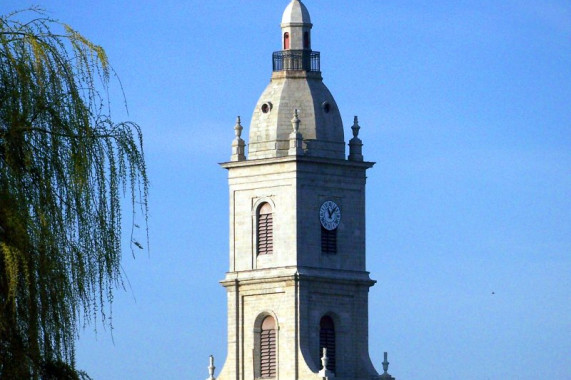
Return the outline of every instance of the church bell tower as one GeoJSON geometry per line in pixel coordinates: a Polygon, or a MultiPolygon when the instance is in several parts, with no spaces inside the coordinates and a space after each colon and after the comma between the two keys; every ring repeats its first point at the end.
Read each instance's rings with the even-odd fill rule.
{"type": "Polygon", "coordinates": [[[365,193],[366,171],[375,164],[363,160],[358,120],[354,117],[348,157],[346,153],[342,119],[335,100],[322,80],[319,52],[312,50],[312,24],[308,10],[300,0],[292,0],[283,13],[280,38],[281,50],[273,53],[273,70],[270,82],[256,104],[250,124],[247,157],[240,118],[236,122],[231,161],[221,164],[228,171],[230,204],[230,240],[229,271],[221,282],[227,291],[228,313],[228,355],[218,380],[251,380],[260,379],[305,380],[329,378],[348,380],[393,379],[387,373],[379,375],[370,361],[368,349],[368,290],[374,283],[366,269],[365,238],[365,193]]]}

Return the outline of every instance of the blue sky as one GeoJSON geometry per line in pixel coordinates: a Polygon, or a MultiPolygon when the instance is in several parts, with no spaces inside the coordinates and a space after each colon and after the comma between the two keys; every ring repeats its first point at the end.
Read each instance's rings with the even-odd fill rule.
{"type": "MultiPolygon", "coordinates": [[[[398,379],[571,379],[571,90],[571,3],[565,0],[485,0],[433,1],[373,0],[343,1],[305,0],[313,21],[313,48],[321,52],[322,74],[342,113],[347,140],[354,115],[359,115],[365,158],[378,163],[367,174],[367,267],[378,283],[370,290],[370,354],[379,370],[383,351],[389,351],[390,371],[398,379]]],[[[271,53],[280,48],[280,20],[287,1],[188,0],[134,1],[37,0],[33,1],[105,48],[124,86],[130,113],[124,116],[120,97],[113,97],[116,119],[131,119],[142,125],[151,184],[149,225],[151,249],[132,258],[126,250],[123,265],[128,281],[127,292],[116,292],[113,310],[114,331],[88,325],[78,342],[77,365],[96,379],[206,379],[209,354],[214,354],[218,373],[226,357],[226,291],[218,284],[228,267],[228,197],[225,171],[216,164],[229,160],[235,117],[240,114],[247,133],[252,110],[271,76],[271,53]]],[[[1,13],[28,6],[27,0],[4,0],[0,6],[1,13]]]]}

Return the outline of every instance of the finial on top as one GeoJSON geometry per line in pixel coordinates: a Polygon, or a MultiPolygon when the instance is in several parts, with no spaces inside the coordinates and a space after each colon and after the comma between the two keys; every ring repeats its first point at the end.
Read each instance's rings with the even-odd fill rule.
{"type": "Polygon", "coordinates": [[[384,372],[380,377],[380,379],[385,380],[394,380],[396,379],[389,374],[388,373],[388,369],[389,365],[388,358],[388,353],[386,352],[384,352],[384,360],[382,363],[383,368],[384,372]]]}
{"type": "Polygon", "coordinates": [[[358,136],[360,128],[358,121],[358,116],[354,116],[354,123],[352,127],[353,135],[354,136],[349,142],[349,155],[348,159],[351,161],[363,161],[362,148],[363,145],[361,141],[358,136]]]}
{"type": "Polygon", "coordinates": [[[334,372],[331,371],[327,368],[329,359],[327,355],[327,348],[323,347],[323,354],[321,360],[322,366],[323,368],[319,371],[318,375],[321,377],[325,379],[334,378],[335,376],[334,372]]]}
{"type": "Polygon", "coordinates": [[[321,361],[323,368],[327,368],[328,363],[327,348],[325,347],[324,346],[321,361]]]}
{"type": "Polygon", "coordinates": [[[359,124],[358,123],[358,116],[355,116],[354,119],[354,123],[352,127],[353,135],[354,137],[358,137],[359,132],[360,128],[359,124]]]}
{"type": "Polygon", "coordinates": [[[387,374],[388,369],[389,365],[388,358],[388,353],[386,352],[384,352],[384,360],[382,364],[383,366],[384,374],[387,374]]]}
{"type": "Polygon", "coordinates": [[[210,355],[209,360],[209,367],[208,365],[209,373],[209,377],[205,380],[215,380],[214,374],[215,368],[214,363],[214,359],[213,355],[210,355]]]}
{"type": "Polygon", "coordinates": [[[232,150],[231,161],[242,161],[246,160],[245,151],[245,141],[241,138],[241,134],[243,129],[241,122],[240,116],[237,116],[236,123],[234,127],[236,137],[235,138],[232,143],[232,150]]]}
{"type": "Polygon", "coordinates": [[[293,117],[291,121],[292,123],[292,131],[289,137],[290,143],[288,153],[288,155],[298,156],[303,154],[303,138],[301,133],[299,132],[300,120],[298,116],[298,110],[295,108],[293,117]]]}
{"type": "Polygon", "coordinates": [[[292,122],[293,130],[296,134],[299,130],[300,120],[298,116],[298,110],[296,109],[295,108],[293,117],[291,121],[292,122]]]}
{"type": "Polygon", "coordinates": [[[241,137],[241,135],[243,128],[241,124],[241,120],[240,116],[237,116],[236,124],[234,128],[236,137],[239,138],[241,137]]]}

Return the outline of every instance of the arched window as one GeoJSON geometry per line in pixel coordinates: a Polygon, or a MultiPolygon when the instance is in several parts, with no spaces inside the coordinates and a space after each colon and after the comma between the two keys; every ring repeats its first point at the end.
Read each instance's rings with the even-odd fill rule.
{"type": "Polygon", "coordinates": [[[273,218],[272,209],[269,203],[264,203],[258,208],[257,223],[257,251],[258,255],[267,255],[273,253],[273,218]]]}
{"type": "Polygon", "coordinates": [[[309,32],[304,32],[304,49],[309,49],[310,47],[310,41],[309,32]]]}
{"type": "Polygon", "coordinates": [[[259,347],[260,347],[260,378],[275,378],[277,370],[276,365],[276,326],[274,318],[269,316],[263,320],[261,328],[259,347]]]}
{"type": "Polygon", "coordinates": [[[323,254],[337,254],[337,228],[333,230],[327,230],[322,225],[321,230],[321,250],[323,254]]]}
{"type": "Polygon", "coordinates": [[[290,49],[290,37],[288,32],[284,33],[284,50],[286,50],[290,49]]]}
{"type": "Polygon", "coordinates": [[[320,346],[319,358],[323,357],[323,348],[327,349],[328,364],[327,366],[329,370],[335,372],[336,370],[336,358],[335,329],[333,319],[329,316],[325,316],[321,318],[320,325],[320,335],[319,337],[320,341],[319,348],[320,346]]]}

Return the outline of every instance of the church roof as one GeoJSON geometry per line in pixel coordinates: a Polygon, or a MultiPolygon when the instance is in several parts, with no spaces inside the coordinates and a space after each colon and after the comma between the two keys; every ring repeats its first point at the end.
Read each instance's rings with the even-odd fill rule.
{"type": "Polygon", "coordinates": [[[299,132],[303,138],[305,154],[316,157],[344,159],[345,153],[343,125],[339,110],[333,96],[322,81],[320,76],[310,75],[300,72],[297,76],[281,75],[286,73],[274,73],[272,80],[258,101],[251,120],[249,138],[249,159],[257,159],[287,156],[290,145],[289,139],[292,132],[292,117],[297,109],[300,121],[299,132]]]}
{"type": "Polygon", "coordinates": [[[283,50],[273,53],[273,68],[272,79],[259,99],[254,110],[250,125],[248,151],[248,159],[261,159],[282,157],[294,154],[324,158],[345,159],[345,148],[343,124],[339,110],[332,95],[321,79],[320,53],[311,49],[311,37],[310,30],[312,26],[308,10],[300,0],[292,0],[285,9],[282,19],[283,50]],[[293,123],[293,115],[297,121],[293,123]],[[299,137],[300,143],[295,143],[299,137]]]}
{"type": "Polygon", "coordinates": [[[290,4],[286,8],[283,14],[282,19],[282,24],[301,24],[299,23],[307,24],[311,24],[310,16],[308,11],[304,4],[299,0],[292,0],[290,4]]]}

